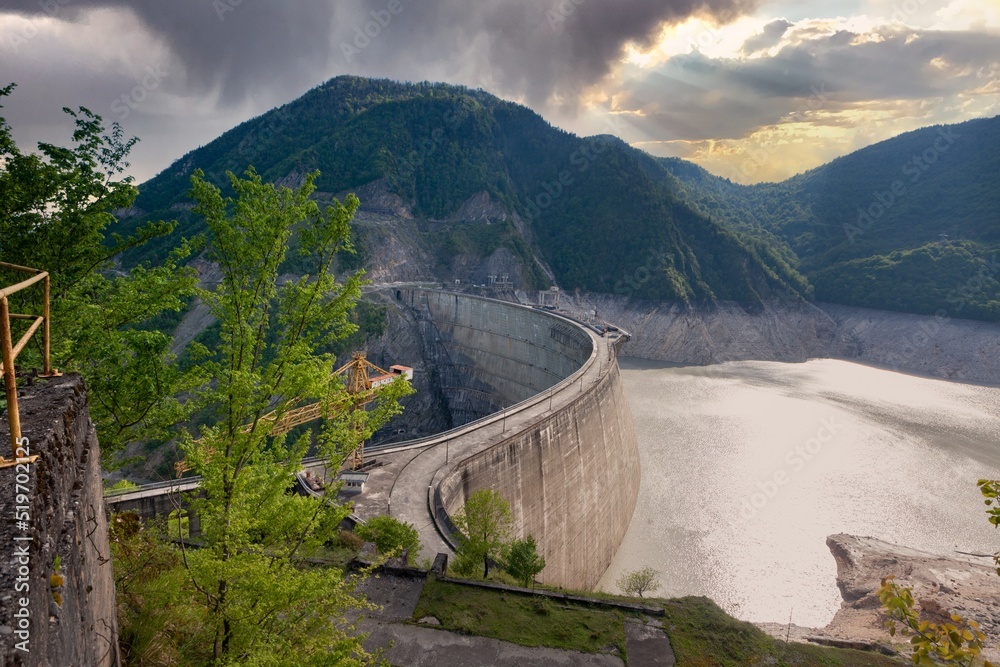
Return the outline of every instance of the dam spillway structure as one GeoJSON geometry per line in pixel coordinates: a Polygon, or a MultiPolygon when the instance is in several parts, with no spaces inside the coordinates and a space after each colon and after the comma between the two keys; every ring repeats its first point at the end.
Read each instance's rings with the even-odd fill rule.
{"type": "Polygon", "coordinates": [[[425,347],[425,358],[437,374],[441,390],[456,423],[467,424],[426,444],[416,467],[424,476],[405,472],[395,480],[390,502],[397,507],[396,494],[427,493],[424,521],[414,515],[415,525],[426,523],[426,511],[447,543],[453,544],[451,518],[475,490],[494,488],[512,505],[517,536],[533,535],[548,565],[538,578],[544,583],[579,589],[594,588],[613,558],[629,524],[637,500],[640,477],[638,445],[617,362],[617,352],[628,336],[619,332],[602,331],[542,309],[465,294],[429,289],[396,289],[393,300],[416,316],[425,347]],[[451,453],[440,451],[443,436],[451,453]]]}

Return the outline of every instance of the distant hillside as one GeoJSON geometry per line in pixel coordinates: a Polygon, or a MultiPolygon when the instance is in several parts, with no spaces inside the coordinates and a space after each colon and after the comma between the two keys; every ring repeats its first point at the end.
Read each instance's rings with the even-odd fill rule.
{"type": "MultiPolygon", "coordinates": [[[[427,265],[439,279],[477,280],[490,267],[512,267],[510,279],[517,287],[546,287],[550,272],[561,287],[681,302],[734,301],[752,306],[778,294],[795,299],[809,296],[810,286],[792,265],[794,258],[775,238],[749,234],[691,206],[677,180],[669,177],[653,158],[607,137],[584,139],[552,127],[531,110],[480,91],[440,84],[408,84],[339,76],[295,101],[236,127],[209,144],[190,153],[145,184],[126,224],[136,225],[148,219],[178,218],[178,236],[199,233],[198,221],[190,216],[186,194],[191,171],[200,168],[221,186],[225,170],[240,172],[251,164],[269,180],[293,184],[306,172],[319,169],[321,198],[357,190],[380,235],[361,242],[371,254],[391,241],[407,245],[396,257],[429,257],[427,265]]],[[[131,257],[130,261],[155,260],[176,240],[171,238],[131,257]]]]}
{"type": "Polygon", "coordinates": [[[873,145],[779,184],[741,186],[711,175],[686,161],[667,159],[659,163],[681,183],[691,205],[747,232],[776,236],[800,258],[799,269],[811,280],[818,300],[875,308],[976,319],[1000,320],[1000,267],[994,258],[1000,247],[1000,116],[952,125],[925,128],[873,145]]]}

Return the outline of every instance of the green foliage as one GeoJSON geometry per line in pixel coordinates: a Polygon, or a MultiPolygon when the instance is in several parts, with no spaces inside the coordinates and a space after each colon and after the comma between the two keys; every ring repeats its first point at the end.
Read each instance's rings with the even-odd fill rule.
{"type": "Polygon", "coordinates": [[[513,516],[508,502],[497,492],[491,489],[482,489],[472,493],[466,501],[462,509],[452,518],[459,531],[459,548],[456,554],[455,570],[463,574],[471,574],[479,564],[483,566],[483,579],[488,578],[490,562],[500,560],[513,532],[513,516]]]}
{"type": "Polygon", "coordinates": [[[935,241],[919,247],[842,262],[816,271],[812,274],[818,300],[922,314],[985,320],[1000,320],[1000,280],[994,258],[986,258],[986,250],[978,244],[970,242],[949,242],[935,241]]]}
{"type": "MultiPolygon", "coordinates": [[[[82,373],[88,384],[91,415],[98,429],[104,467],[114,467],[116,454],[129,442],[162,436],[170,426],[186,418],[193,406],[177,397],[200,386],[205,379],[197,369],[180,370],[169,351],[169,334],[144,325],[181,309],[195,288],[196,275],[180,266],[197,246],[179,239],[166,239],[175,225],[159,221],[132,228],[131,236],[122,235],[112,211],[129,208],[138,194],[129,177],[121,177],[136,138],[126,140],[116,123],[106,135],[101,118],[83,107],[76,111],[64,109],[75,124],[72,149],[41,143],[36,153],[24,153],[14,144],[8,124],[0,117],[0,255],[5,261],[47,271],[51,274],[52,366],[82,373]],[[112,270],[123,252],[156,240],[165,247],[163,261],[154,267],[136,266],[127,275],[112,270]]],[[[42,290],[28,289],[11,297],[14,312],[42,313],[42,290]]],[[[42,335],[36,334],[18,362],[24,367],[41,366],[42,335]]],[[[0,285],[23,280],[23,275],[0,270],[0,285]]],[[[0,99],[9,94],[14,86],[0,89],[0,99]]]]}
{"type": "Polygon", "coordinates": [[[652,568],[647,567],[642,569],[623,573],[616,583],[620,590],[627,595],[643,597],[643,593],[654,592],[660,588],[660,583],[658,580],[659,572],[652,568]]]}
{"type": "Polygon", "coordinates": [[[702,597],[685,597],[664,603],[665,616],[664,625],[679,665],[702,667],[744,667],[748,665],[774,665],[778,667],[900,667],[899,659],[866,652],[829,648],[793,642],[786,644],[767,635],[751,623],[735,620],[710,600],[702,597]]]}
{"type": "MultiPolygon", "coordinates": [[[[969,667],[976,664],[981,653],[985,636],[979,629],[979,624],[972,620],[967,620],[956,614],[952,614],[949,622],[939,624],[928,620],[922,620],[915,608],[916,602],[910,589],[895,582],[893,577],[887,577],[878,591],[879,598],[888,616],[884,625],[894,637],[898,626],[904,636],[909,636],[912,649],[911,657],[914,664],[923,667],[932,667],[936,665],[957,665],[969,667]]],[[[994,667],[987,660],[984,667],[994,667]]]]}
{"type": "Polygon", "coordinates": [[[421,546],[418,532],[413,525],[399,520],[393,517],[383,515],[371,518],[365,524],[359,525],[355,528],[354,533],[366,541],[374,543],[379,554],[390,556],[398,556],[404,551],[408,551],[408,558],[411,563],[419,556],[421,546]]]}
{"type": "Polygon", "coordinates": [[[206,664],[210,650],[210,642],[204,610],[193,598],[198,593],[191,587],[178,552],[157,536],[156,531],[147,530],[135,513],[112,515],[110,523],[110,540],[114,571],[119,630],[119,644],[124,664],[157,667],[206,664]]]}
{"type": "Polygon", "coordinates": [[[308,432],[291,443],[286,436],[270,437],[270,423],[260,418],[272,409],[279,416],[302,402],[320,401],[337,414],[324,422],[318,451],[336,471],[344,457],[400,409],[397,399],[412,391],[403,379],[381,392],[369,411],[353,409],[340,377],[331,375],[335,358],[316,351],[356,331],[349,314],[360,295],[362,279],[359,273],[337,282],[332,271],[337,253],[349,245],[349,224],[359,201],[352,195],[322,211],[310,197],[317,174],[309,174],[295,191],[266,183],[250,168],[244,179],[228,175],[234,197],[226,197],[197,171],[192,178],[192,194],[210,232],[209,259],[218,263],[223,277],[216,290],[198,292],[220,323],[218,357],[203,364],[214,380],[203,401],[216,412],[215,425],[203,428],[200,439],[187,438],[182,448],[194,472],[201,475],[204,496],[191,499],[191,506],[201,519],[200,549],[182,549],[183,564],[205,623],[212,665],[300,665],[365,664],[370,660],[343,617],[347,608],[365,608],[338,568],[309,568],[304,557],[337,538],[337,527],[349,510],[329,501],[285,493],[293,473],[298,470],[310,440],[308,432]],[[311,270],[300,279],[278,285],[279,268],[284,261],[293,227],[299,229],[300,251],[312,258],[311,270]]]}
{"type": "Polygon", "coordinates": [[[781,183],[742,186],[712,175],[682,160],[664,159],[660,163],[682,186],[685,198],[696,207],[742,233],[768,241],[791,266],[797,266],[814,283],[818,300],[883,309],[930,314],[945,311],[952,317],[1000,321],[995,256],[1000,247],[1000,229],[996,224],[1000,194],[990,178],[1000,170],[1000,118],[974,120],[945,128],[932,127],[910,132],[858,151],[781,183]]]}
{"type": "MultiPolygon", "coordinates": [[[[1000,480],[993,480],[981,479],[976,483],[984,497],[987,508],[988,520],[994,527],[1000,528],[1000,480]]],[[[1000,575],[1000,550],[994,556],[994,560],[997,567],[997,574],[1000,575]]]]}
{"type": "Polygon", "coordinates": [[[136,490],[141,486],[126,479],[122,479],[112,485],[106,487],[105,494],[123,493],[136,490]]]}
{"type": "Polygon", "coordinates": [[[530,535],[524,539],[516,539],[507,547],[503,562],[503,568],[509,574],[522,586],[529,586],[533,581],[535,576],[543,570],[546,564],[544,558],[538,554],[536,540],[530,535]]]}
{"type": "Polygon", "coordinates": [[[177,509],[170,512],[166,519],[166,532],[167,536],[173,539],[188,539],[190,536],[190,518],[186,509],[177,509]]]}
{"type": "Polygon", "coordinates": [[[499,593],[428,578],[414,613],[415,620],[430,615],[440,620],[442,628],[461,633],[495,638],[525,646],[544,646],[593,653],[605,651],[611,645],[624,649],[624,628],[621,616],[615,613],[517,595],[499,593]]]}

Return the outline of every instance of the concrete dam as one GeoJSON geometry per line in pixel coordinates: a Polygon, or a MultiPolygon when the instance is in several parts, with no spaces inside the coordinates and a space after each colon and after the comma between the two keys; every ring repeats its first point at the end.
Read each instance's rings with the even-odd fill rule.
{"type": "MultiPolygon", "coordinates": [[[[617,351],[629,337],[620,331],[600,331],[558,314],[509,302],[432,289],[394,288],[382,291],[413,327],[422,350],[415,371],[432,377],[456,427],[439,434],[367,450],[366,460],[376,460],[363,493],[352,499],[359,520],[387,513],[418,528],[426,557],[455,549],[451,519],[472,492],[489,487],[497,491],[512,505],[518,538],[533,535],[548,565],[538,578],[545,583],[579,589],[594,588],[608,567],[626,531],[636,503],[640,479],[638,448],[631,415],[618,372],[617,351]]],[[[167,495],[197,489],[196,478],[147,486],[106,500],[113,511],[136,511],[145,516],[169,511],[176,506],[167,495]]],[[[323,462],[308,463],[315,473],[322,473],[323,462]]]]}
{"type": "MultiPolygon", "coordinates": [[[[461,415],[470,423],[429,440],[395,477],[385,504],[420,528],[430,521],[450,544],[452,527],[448,518],[460,509],[471,492],[490,487],[511,503],[518,536],[534,535],[548,564],[538,579],[550,584],[582,589],[595,587],[614,556],[635,508],[640,478],[638,448],[629,407],[620,380],[616,353],[628,337],[617,332],[598,333],[595,329],[543,310],[464,294],[418,289],[395,291],[395,301],[415,314],[422,328],[428,363],[433,364],[452,415],[461,415]]],[[[429,530],[421,529],[421,536],[426,544],[429,530]]]]}

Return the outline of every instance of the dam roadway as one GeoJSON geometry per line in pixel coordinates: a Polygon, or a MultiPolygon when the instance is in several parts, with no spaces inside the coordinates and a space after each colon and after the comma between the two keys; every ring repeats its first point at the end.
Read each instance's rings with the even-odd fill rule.
{"type": "MultiPolygon", "coordinates": [[[[616,355],[628,334],[598,330],[550,312],[509,302],[438,290],[400,287],[387,290],[386,295],[413,318],[423,341],[425,371],[434,373],[454,420],[468,422],[438,435],[370,450],[367,458],[381,464],[371,470],[365,492],[353,498],[355,516],[363,520],[386,513],[418,527],[425,559],[454,550],[451,519],[474,490],[494,488],[512,505],[516,537],[533,536],[548,565],[537,579],[547,584],[586,590],[597,584],[617,550],[635,508],[640,478],[638,448],[629,407],[623,390],[616,355]]],[[[147,515],[156,499],[153,488],[107,498],[114,510],[135,509],[147,515]]],[[[320,473],[324,464],[316,460],[305,467],[320,473]]]]}

